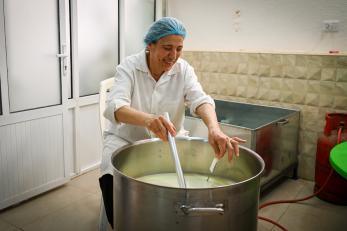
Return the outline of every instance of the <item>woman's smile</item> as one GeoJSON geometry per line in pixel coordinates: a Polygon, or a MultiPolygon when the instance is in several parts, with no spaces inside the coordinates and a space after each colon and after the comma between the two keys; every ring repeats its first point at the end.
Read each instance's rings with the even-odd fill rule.
{"type": "Polygon", "coordinates": [[[176,62],[180,56],[182,52],[183,44],[183,37],[178,35],[170,35],[164,37],[160,39],[155,43],[149,44],[147,48],[149,52],[149,56],[148,60],[149,68],[152,74],[155,73],[160,77],[162,73],[170,70],[176,62]]]}

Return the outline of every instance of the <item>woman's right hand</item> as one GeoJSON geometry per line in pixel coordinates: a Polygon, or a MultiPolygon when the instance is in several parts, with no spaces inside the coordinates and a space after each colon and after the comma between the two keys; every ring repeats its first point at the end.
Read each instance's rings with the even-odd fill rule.
{"type": "Polygon", "coordinates": [[[145,127],[155,134],[158,137],[164,141],[168,141],[167,134],[168,130],[172,136],[176,136],[176,129],[174,125],[169,121],[167,121],[164,117],[146,113],[135,109],[129,106],[123,106],[114,112],[115,120],[119,122],[145,127]]]}
{"type": "Polygon", "coordinates": [[[153,115],[153,116],[145,120],[146,127],[152,132],[159,138],[164,141],[166,141],[168,140],[167,135],[168,130],[172,136],[176,136],[176,129],[172,122],[166,120],[164,117],[165,116],[159,116],[153,115]]]}

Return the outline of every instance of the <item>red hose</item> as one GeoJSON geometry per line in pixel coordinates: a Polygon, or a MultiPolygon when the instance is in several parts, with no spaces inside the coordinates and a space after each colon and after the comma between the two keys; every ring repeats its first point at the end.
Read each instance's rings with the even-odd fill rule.
{"type": "MultiPolygon", "coordinates": [[[[320,189],[318,190],[313,194],[309,196],[303,198],[290,200],[285,200],[271,201],[263,204],[259,206],[259,210],[270,205],[284,203],[294,203],[307,200],[312,198],[319,194],[324,188],[327,184],[333,173],[333,169],[331,167],[331,169],[328,176],[320,189]]],[[[277,226],[282,229],[282,230],[287,231],[287,229],[278,223],[268,218],[258,216],[258,219],[264,220],[273,224],[277,226]]],[[[337,144],[341,143],[342,139],[342,133],[344,126],[340,126],[337,133],[337,144]]]]}
{"type": "Polygon", "coordinates": [[[309,196],[303,198],[290,200],[281,200],[268,202],[264,204],[260,205],[259,209],[261,209],[270,205],[284,203],[294,203],[310,199],[310,198],[314,197],[322,191],[328,182],[333,172],[333,169],[331,169],[327,178],[321,188],[318,190],[313,194],[309,196]]]}
{"type": "Polygon", "coordinates": [[[338,130],[337,137],[337,142],[338,144],[341,143],[342,137],[343,126],[340,126],[338,130]]]}
{"type": "MultiPolygon", "coordinates": [[[[294,203],[310,199],[310,198],[314,197],[322,191],[328,182],[333,173],[333,169],[331,169],[329,174],[322,187],[313,194],[309,196],[303,198],[290,200],[281,200],[268,202],[259,206],[259,210],[270,205],[284,203],[294,203]]],[[[258,219],[264,220],[269,222],[275,225],[284,231],[287,231],[287,229],[278,223],[268,218],[258,216],[258,219]]]]}
{"type": "MultiPolygon", "coordinates": [[[[333,173],[333,169],[331,169],[328,176],[320,189],[318,190],[313,194],[309,196],[303,198],[290,200],[285,200],[271,201],[263,204],[259,206],[259,210],[268,206],[276,204],[287,203],[294,203],[307,200],[312,198],[319,194],[324,188],[327,184],[333,173]]],[[[268,218],[258,216],[258,219],[264,220],[269,222],[277,226],[282,229],[282,230],[287,231],[287,229],[278,223],[268,218]]],[[[337,143],[340,143],[342,138],[342,132],[343,128],[341,126],[338,131],[337,143]]]]}
{"type": "Polygon", "coordinates": [[[287,229],[278,223],[268,218],[262,217],[263,216],[258,216],[258,219],[264,220],[273,224],[280,228],[284,231],[289,231],[287,229]]]}

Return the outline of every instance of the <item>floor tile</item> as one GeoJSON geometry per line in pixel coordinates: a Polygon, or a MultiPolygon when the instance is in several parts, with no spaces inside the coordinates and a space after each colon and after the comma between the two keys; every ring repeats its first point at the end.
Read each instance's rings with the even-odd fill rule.
{"type": "Polygon", "coordinates": [[[20,229],[16,228],[16,227],[9,224],[5,222],[0,220],[0,230],[3,231],[20,231],[20,229]]]}
{"type": "MultiPolygon", "coordinates": [[[[345,231],[347,224],[346,219],[347,213],[341,214],[342,213],[337,213],[330,209],[325,209],[310,206],[306,204],[292,204],[278,222],[289,230],[294,231],[299,231],[303,230],[308,231],[327,231],[331,230],[338,231],[345,231]]],[[[274,230],[280,230],[279,228],[274,230]]]]}
{"type": "Polygon", "coordinates": [[[97,169],[86,173],[82,175],[72,179],[68,184],[70,186],[78,188],[90,193],[101,195],[101,192],[99,186],[99,182],[98,180],[100,176],[100,171],[101,170],[97,169]]]}
{"type": "MultiPolygon", "coordinates": [[[[22,227],[27,224],[31,223],[40,218],[50,213],[67,206],[73,202],[84,199],[88,194],[88,193],[80,189],[73,187],[67,186],[65,185],[46,193],[22,203],[12,208],[7,209],[0,213],[0,219],[1,219],[11,224],[14,224],[18,227],[22,227]]],[[[94,194],[89,194],[90,195],[94,194]]]]}
{"type": "MultiPolygon", "coordinates": [[[[279,222],[288,229],[292,231],[299,231],[303,230],[308,231],[323,231],[327,230],[342,231],[346,230],[347,224],[347,206],[337,205],[321,200],[316,197],[308,200],[293,204],[291,204],[285,213],[281,218],[279,222]]],[[[314,183],[307,181],[304,187],[301,192],[297,196],[297,198],[302,198],[312,194],[313,192],[314,183]]],[[[276,228],[273,230],[281,230],[276,228]]]]}
{"type": "Polygon", "coordinates": [[[267,228],[269,227],[265,224],[265,222],[258,220],[258,226],[257,231],[270,231],[272,227],[271,228],[267,228]]]}
{"type": "MultiPolygon", "coordinates": [[[[315,197],[311,199],[301,203],[309,204],[310,205],[324,209],[332,209],[337,212],[345,212],[347,218],[347,206],[338,205],[322,200],[317,197],[315,197]]],[[[310,181],[304,181],[305,183],[305,187],[303,187],[303,188],[297,196],[297,198],[302,198],[307,196],[313,194],[314,182],[310,181]]]]}
{"type": "MultiPolygon", "coordinates": [[[[267,190],[266,193],[261,196],[259,205],[272,201],[281,200],[294,199],[303,187],[305,183],[301,180],[297,180],[287,179],[281,182],[273,187],[267,190]]],[[[259,209],[258,215],[276,221],[280,219],[288,208],[290,204],[277,204],[275,205],[271,205],[260,210],[259,209]]],[[[273,224],[259,219],[258,223],[259,223],[258,227],[270,230],[273,228],[273,224]]]]}
{"type": "Polygon", "coordinates": [[[297,195],[303,188],[305,185],[306,181],[300,179],[296,180],[286,178],[282,181],[275,185],[264,193],[262,193],[260,200],[260,204],[265,203],[269,201],[287,199],[294,199],[297,195]]]}
{"type": "Polygon", "coordinates": [[[100,201],[100,197],[96,195],[90,195],[68,206],[44,217],[24,227],[24,231],[47,231],[45,230],[54,231],[62,231],[60,230],[69,231],[94,231],[98,229],[99,209],[100,201]]]}

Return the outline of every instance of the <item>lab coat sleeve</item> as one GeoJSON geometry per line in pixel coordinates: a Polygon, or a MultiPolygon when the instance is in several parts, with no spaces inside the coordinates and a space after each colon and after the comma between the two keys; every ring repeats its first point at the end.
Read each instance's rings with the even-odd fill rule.
{"type": "Polygon", "coordinates": [[[110,121],[115,124],[119,124],[114,115],[115,112],[119,109],[124,106],[130,106],[131,102],[131,98],[133,86],[133,78],[131,74],[130,75],[131,71],[129,68],[128,69],[126,64],[122,64],[118,66],[117,65],[114,84],[107,98],[106,103],[106,108],[104,112],[104,116],[110,121]]]}
{"type": "Polygon", "coordinates": [[[197,117],[196,111],[197,107],[201,105],[201,104],[208,103],[212,105],[215,109],[215,104],[213,99],[203,91],[201,84],[199,83],[196,75],[193,68],[188,63],[187,66],[185,73],[185,101],[189,108],[190,108],[190,112],[193,116],[197,117]]]}

